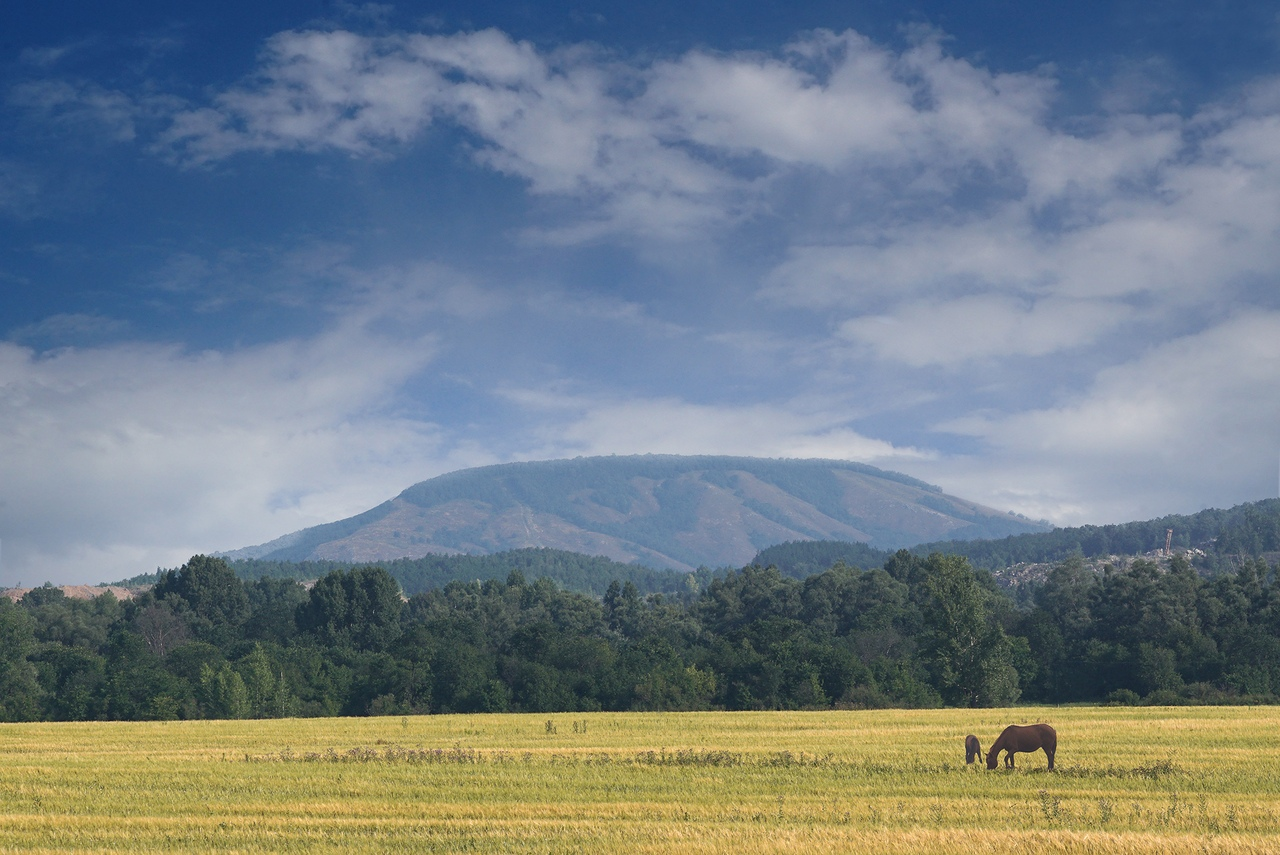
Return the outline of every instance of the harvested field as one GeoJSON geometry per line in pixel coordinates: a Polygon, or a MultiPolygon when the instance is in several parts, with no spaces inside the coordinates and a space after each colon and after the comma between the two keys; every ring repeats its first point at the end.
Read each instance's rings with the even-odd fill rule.
{"type": "Polygon", "coordinates": [[[837,712],[497,715],[220,722],[0,724],[0,851],[475,852],[983,852],[1259,853],[1280,851],[1279,708],[1083,708],[1051,709],[837,712]],[[1044,754],[1019,755],[1014,772],[964,766],[963,736],[973,731],[987,747],[1005,724],[1050,721],[1060,733],[1056,772],[1047,772],[1044,754]]]}

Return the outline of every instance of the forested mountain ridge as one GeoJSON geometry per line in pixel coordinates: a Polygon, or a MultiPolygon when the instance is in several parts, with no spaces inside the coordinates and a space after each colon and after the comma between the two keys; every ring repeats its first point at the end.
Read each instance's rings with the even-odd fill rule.
{"type": "Polygon", "coordinates": [[[999,537],[1045,529],[1044,525],[951,496],[917,479],[862,464],[831,460],[782,460],[719,456],[641,455],[503,464],[454,472],[413,485],[393,499],[352,518],[299,531],[263,545],[223,553],[226,557],[285,561],[326,560],[357,563],[421,557],[432,554],[488,554],[536,546],[605,557],[616,561],[686,571],[701,567],[739,567],[749,562],[762,547],[793,540],[847,540],[889,550],[925,541],[999,537]]]}
{"type": "MultiPolygon", "coordinates": [[[[1189,515],[1170,515],[1155,519],[1108,525],[1091,525],[1012,535],[997,539],[932,541],[908,547],[913,554],[924,556],[935,552],[965,557],[974,567],[996,573],[1021,565],[1050,565],[1077,556],[1088,560],[1149,555],[1164,548],[1169,530],[1171,551],[1185,554],[1194,566],[1202,570],[1237,569],[1241,557],[1263,557],[1280,551],[1280,499],[1269,499],[1222,509],[1208,509],[1189,515]]],[[[841,562],[858,567],[878,567],[892,555],[890,550],[878,550],[864,543],[833,541],[786,542],[761,550],[752,562],[763,566],[774,565],[785,575],[801,579],[841,562]]]]}

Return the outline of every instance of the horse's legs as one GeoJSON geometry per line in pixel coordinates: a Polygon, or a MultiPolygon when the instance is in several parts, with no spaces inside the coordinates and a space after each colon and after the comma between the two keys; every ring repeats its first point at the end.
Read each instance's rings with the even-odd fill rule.
{"type": "Polygon", "coordinates": [[[1011,769],[1015,768],[1014,759],[1014,753],[1011,749],[1006,752],[1005,763],[1006,767],[1011,769]]]}
{"type": "Polygon", "coordinates": [[[1054,757],[1056,749],[1052,750],[1047,748],[1045,750],[1048,760],[1048,770],[1052,771],[1054,768],[1054,757]]]}

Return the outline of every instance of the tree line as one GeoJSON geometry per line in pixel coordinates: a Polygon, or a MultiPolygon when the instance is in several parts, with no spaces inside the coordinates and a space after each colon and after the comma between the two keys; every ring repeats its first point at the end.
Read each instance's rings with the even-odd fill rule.
{"type": "MultiPolygon", "coordinates": [[[[514,569],[528,578],[548,577],[565,589],[601,596],[612,581],[632,582],[641,594],[680,592],[692,584],[688,573],[620,562],[598,555],[594,556],[546,547],[529,547],[488,554],[430,554],[416,558],[401,558],[379,563],[398,583],[406,596],[442,587],[452,581],[505,580],[514,569]]],[[[227,561],[240,579],[250,582],[266,577],[285,579],[316,579],[336,571],[347,571],[373,565],[369,563],[318,559],[299,560],[233,558],[227,561]]],[[[166,571],[162,569],[154,573],[137,575],[114,584],[129,588],[146,587],[159,581],[166,571]]],[[[713,571],[702,567],[692,575],[694,582],[708,579],[713,571]]]]}
{"type": "Polygon", "coordinates": [[[8,721],[265,717],[527,711],[752,709],[998,706],[1020,702],[1275,702],[1280,688],[1280,591],[1273,569],[1260,559],[1245,559],[1236,571],[1208,578],[1176,555],[1165,571],[1142,558],[1095,573],[1077,556],[1059,563],[1022,607],[962,557],[937,552],[923,557],[903,550],[868,570],[840,563],[800,580],[758,565],[699,578],[680,592],[642,594],[633,582],[614,580],[599,597],[565,590],[547,578],[528,579],[516,568],[503,579],[455,582],[408,597],[386,569],[366,566],[331,570],[308,588],[293,579],[264,576],[246,582],[224,560],[198,555],[132,600],[68,598],[51,585],[31,590],[16,604],[0,597],[0,719],[8,721]]]}

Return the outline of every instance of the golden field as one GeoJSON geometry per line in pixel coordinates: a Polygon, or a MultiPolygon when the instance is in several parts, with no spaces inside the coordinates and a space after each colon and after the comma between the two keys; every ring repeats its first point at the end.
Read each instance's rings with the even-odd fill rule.
{"type": "Polygon", "coordinates": [[[1280,853],[1280,708],[1068,708],[984,710],[494,715],[207,722],[0,724],[0,852],[627,852],[695,852],[1280,853]],[[1055,772],[1047,772],[1044,754],[1019,754],[1014,772],[964,766],[963,736],[975,732],[987,748],[1005,724],[1048,721],[1060,734],[1055,772]]]}

